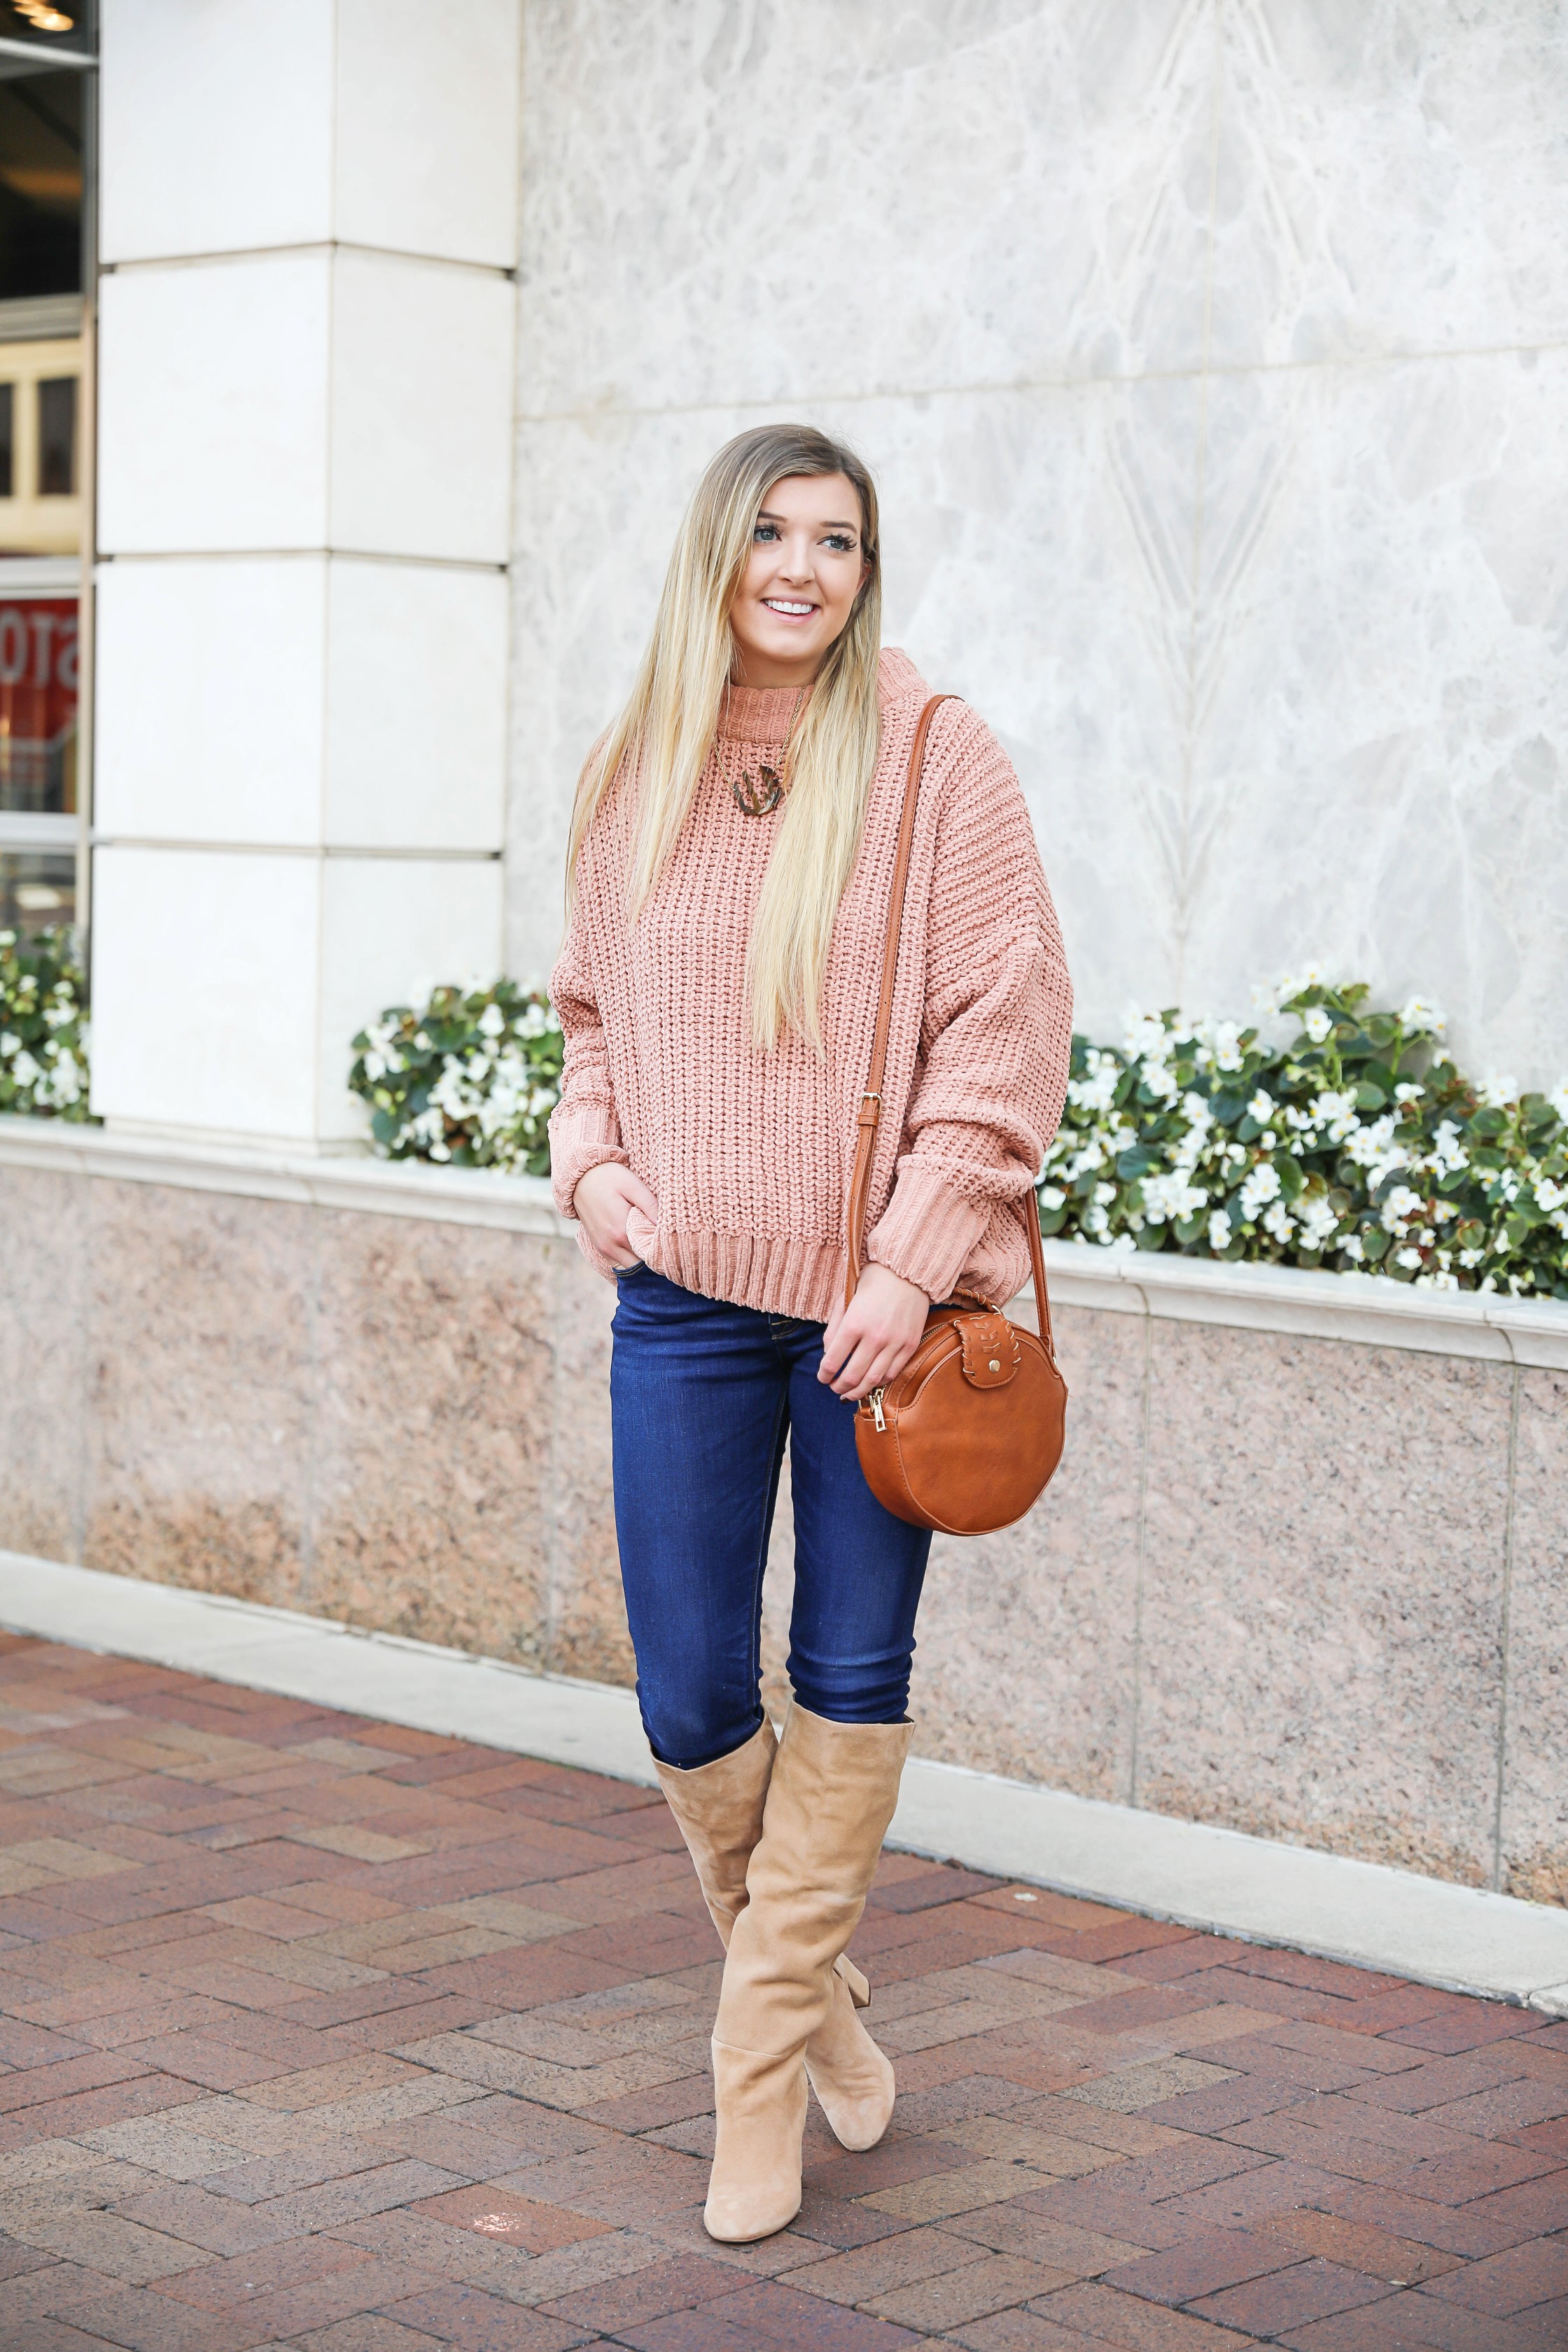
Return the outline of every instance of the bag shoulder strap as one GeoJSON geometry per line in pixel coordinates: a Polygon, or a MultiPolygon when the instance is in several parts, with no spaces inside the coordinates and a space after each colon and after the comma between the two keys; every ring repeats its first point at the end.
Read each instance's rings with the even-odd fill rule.
{"type": "MultiPolygon", "coordinates": [[[[861,1274],[870,1177],[882,1107],[881,1087],[885,1067],[921,776],[931,725],[941,704],[956,697],[942,694],[930,698],[921,712],[910,754],[885,932],[880,988],[867,1086],[859,1101],[856,1150],[848,1198],[846,1305],[852,1299],[861,1274]]],[[[1039,1335],[1054,1361],[1047,1295],[1037,1210],[1032,1191],[1018,1203],[1027,1234],[1039,1335]]]]}

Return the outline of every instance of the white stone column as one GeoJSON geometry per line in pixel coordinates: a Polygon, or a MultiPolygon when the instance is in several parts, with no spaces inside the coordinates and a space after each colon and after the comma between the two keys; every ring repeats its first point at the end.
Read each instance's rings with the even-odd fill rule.
{"type": "Polygon", "coordinates": [[[353,1148],[366,1126],[345,1085],[353,1032],[419,981],[494,975],[500,953],[521,0],[115,0],[104,36],[94,899],[94,1106],[113,1127],[333,1150],[353,1148]]]}

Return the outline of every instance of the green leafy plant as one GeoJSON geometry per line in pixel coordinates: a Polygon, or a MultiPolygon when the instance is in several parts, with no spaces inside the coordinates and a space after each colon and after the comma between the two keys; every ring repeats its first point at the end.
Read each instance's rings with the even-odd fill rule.
{"type": "Polygon", "coordinates": [[[502,979],[487,990],[433,987],[421,1006],[392,1008],[354,1037],[350,1087],[372,1109],[373,1147],[380,1157],[418,1158],[461,1166],[489,1166],[517,1173],[545,1174],[549,1170],[548,1116],[559,1097],[563,1044],[558,1020],[543,992],[502,979]]]}
{"type": "Polygon", "coordinates": [[[87,988],[76,931],[64,926],[28,935],[0,929],[0,1113],[55,1117],[80,1123],[89,1121],[87,988]]]}
{"type": "Polygon", "coordinates": [[[1424,1286],[1568,1298],[1568,1081],[1549,1095],[1519,1091],[1507,1077],[1476,1086],[1438,1048],[1445,1024],[1434,1006],[1415,998],[1399,1012],[1371,1010],[1365,983],[1331,987],[1313,977],[1281,989],[1266,1013],[1291,1016],[1289,1044],[1266,1044],[1258,1029],[1161,1012],[1136,1021],[1120,1051],[1075,1037],[1067,1111],[1046,1160],[1039,1195],[1045,1233],[1099,1246],[1375,1273],[1424,1286]]]}

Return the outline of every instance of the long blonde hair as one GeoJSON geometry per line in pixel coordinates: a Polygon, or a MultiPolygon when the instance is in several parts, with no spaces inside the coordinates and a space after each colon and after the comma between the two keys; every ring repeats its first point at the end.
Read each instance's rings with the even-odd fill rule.
{"type": "Polygon", "coordinates": [[[742,433],[716,453],[695,490],[676,539],[652,632],[630,698],[579,777],[568,851],[568,892],[588,828],[624,763],[636,781],[638,801],[629,854],[628,912],[634,922],[675,848],[713,742],[735,650],[728,617],[751,551],[757,518],[770,488],[783,478],[846,475],[858,493],[862,511],[862,552],[868,570],[847,625],[827,653],[795,728],[789,752],[788,792],[757,905],[748,948],[747,977],[753,1040],[768,1051],[789,1026],[821,1049],[820,1003],[832,927],[859,846],[879,747],[878,667],[880,643],[881,592],[877,497],[871,476],[853,451],[808,426],[770,425],[742,433]]]}

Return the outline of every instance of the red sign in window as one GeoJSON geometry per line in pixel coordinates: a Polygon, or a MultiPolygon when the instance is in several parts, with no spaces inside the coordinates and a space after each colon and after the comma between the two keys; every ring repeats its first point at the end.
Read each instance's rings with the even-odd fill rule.
{"type": "Polygon", "coordinates": [[[0,603],[0,808],[68,814],[75,808],[75,754],[79,677],[79,610],[76,598],[27,598],[0,603]]]}

